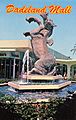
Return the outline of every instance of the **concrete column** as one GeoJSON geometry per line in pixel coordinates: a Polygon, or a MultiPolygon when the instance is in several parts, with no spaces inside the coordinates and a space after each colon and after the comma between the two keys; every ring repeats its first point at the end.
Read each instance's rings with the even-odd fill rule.
{"type": "Polygon", "coordinates": [[[6,77],[6,60],[8,59],[5,59],[5,79],[6,77]]]}
{"type": "Polygon", "coordinates": [[[70,71],[71,65],[69,63],[67,66],[67,77],[70,78],[70,71]]]}
{"type": "Polygon", "coordinates": [[[20,65],[21,61],[19,59],[19,75],[20,73],[20,65]]]}
{"type": "Polygon", "coordinates": [[[74,77],[74,66],[71,67],[72,69],[71,68],[72,72],[71,76],[74,77]]]}
{"type": "Polygon", "coordinates": [[[10,58],[9,69],[9,78],[11,78],[11,60],[10,58]]]}
{"type": "Polygon", "coordinates": [[[13,68],[13,80],[15,77],[15,59],[14,57],[13,68]]]}

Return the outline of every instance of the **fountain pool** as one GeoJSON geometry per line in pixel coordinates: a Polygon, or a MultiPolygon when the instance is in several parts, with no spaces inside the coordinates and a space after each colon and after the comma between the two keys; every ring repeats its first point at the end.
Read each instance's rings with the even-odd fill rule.
{"type": "Polygon", "coordinates": [[[69,93],[72,93],[76,91],[76,84],[74,83],[73,83],[68,86],[62,89],[58,90],[44,91],[46,92],[42,91],[37,91],[39,92],[35,91],[17,91],[14,89],[8,86],[0,87],[0,94],[9,95],[15,97],[16,97],[16,99],[24,101],[28,99],[40,99],[38,98],[43,99],[49,98],[52,97],[56,96],[54,97],[65,97],[69,96],[69,93]]]}

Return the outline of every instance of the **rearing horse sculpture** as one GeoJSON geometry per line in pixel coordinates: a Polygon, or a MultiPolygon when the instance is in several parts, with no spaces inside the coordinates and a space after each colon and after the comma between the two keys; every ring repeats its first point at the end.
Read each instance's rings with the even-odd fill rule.
{"type": "Polygon", "coordinates": [[[43,24],[40,19],[34,17],[30,17],[25,20],[28,21],[30,23],[34,21],[35,22],[39,25],[38,28],[35,29],[29,32],[24,33],[25,37],[30,36],[31,38],[31,43],[32,49],[34,53],[37,58],[37,60],[34,65],[34,68],[28,73],[30,74],[34,73],[32,72],[37,73],[42,75],[46,75],[46,74],[50,75],[54,75],[56,72],[56,70],[54,66],[55,62],[55,59],[53,55],[51,54],[53,53],[49,53],[47,44],[49,44],[51,46],[53,44],[53,40],[52,39],[50,40],[47,39],[52,35],[53,29],[56,25],[55,25],[51,19],[48,19],[48,13],[43,14],[39,15],[43,18],[43,24]]]}

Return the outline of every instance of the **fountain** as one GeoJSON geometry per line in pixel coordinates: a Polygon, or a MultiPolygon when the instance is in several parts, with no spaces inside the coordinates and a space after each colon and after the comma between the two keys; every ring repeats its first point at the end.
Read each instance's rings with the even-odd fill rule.
{"type": "Polygon", "coordinates": [[[24,69],[26,60],[27,60],[27,70],[26,75],[28,75],[29,69],[29,50],[27,50],[24,55],[23,60],[22,70],[21,75],[21,80],[20,80],[17,82],[21,85],[22,84],[27,84],[28,82],[28,80],[26,76],[26,80],[24,80],[22,79],[24,74],[25,74],[25,67],[24,69]]]}
{"type": "Polygon", "coordinates": [[[34,67],[33,67],[30,72],[29,69],[29,50],[26,51],[23,58],[22,72],[21,75],[21,81],[15,82],[8,82],[8,85],[16,89],[21,90],[44,90],[55,89],[59,89],[64,87],[72,83],[69,81],[64,80],[62,81],[63,77],[60,75],[55,75],[57,74],[56,67],[56,61],[53,55],[51,54],[53,53],[49,53],[47,44],[51,46],[53,44],[53,40],[48,38],[52,35],[53,30],[54,26],[55,28],[56,26],[51,19],[48,18],[48,13],[47,13],[39,15],[43,18],[43,22],[42,24],[41,20],[35,17],[32,17],[26,18],[26,22],[27,21],[30,23],[34,21],[35,22],[39,25],[38,28],[35,29],[29,32],[24,33],[25,37],[30,36],[31,38],[30,43],[31,41],[32,50],[37,59],[35,63],[34,62],[34,67]],[[25,62],[27,59],[27,71],[25,74],[24,68],[25,62]],[[52,82],[52,81],[56,81],[56,82],[52,82]],[[57,82],[59,81],[61,81],[61,82],[57,82]]]}

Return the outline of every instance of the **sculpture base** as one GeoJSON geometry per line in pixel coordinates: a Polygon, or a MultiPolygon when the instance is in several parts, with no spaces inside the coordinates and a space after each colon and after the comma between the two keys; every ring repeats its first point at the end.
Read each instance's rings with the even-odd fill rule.
{"type": "Polygon", "coordinates": [[[52,80],[59,79],[57,80],[61,79],[65,79],[60,75],[53,76],[51,75],[36,75],[38,74],[34,75],[33,74],[29,75],[24,74],[20,77],[23,79],[32,80],[36,80],[34,81],[39,80],[52,80]]]}

